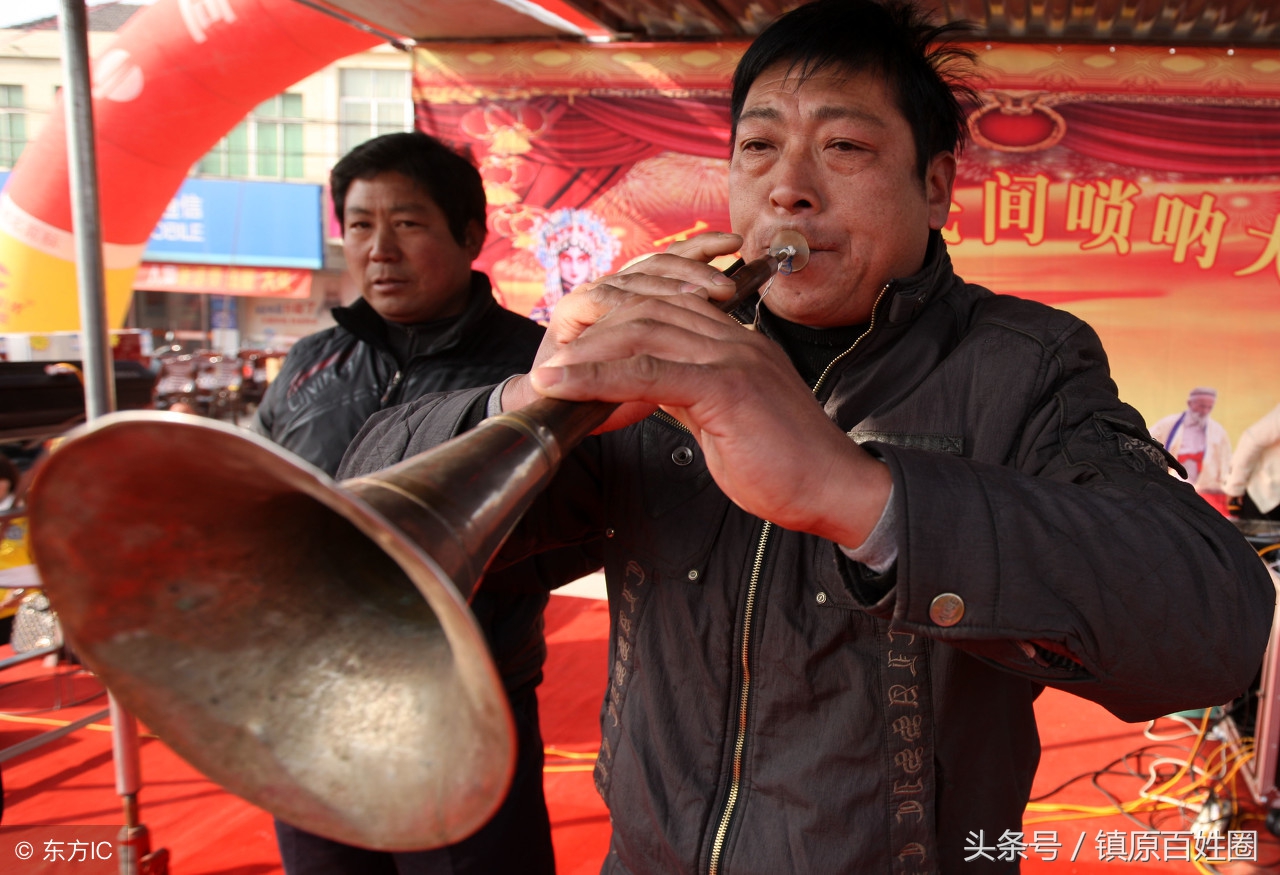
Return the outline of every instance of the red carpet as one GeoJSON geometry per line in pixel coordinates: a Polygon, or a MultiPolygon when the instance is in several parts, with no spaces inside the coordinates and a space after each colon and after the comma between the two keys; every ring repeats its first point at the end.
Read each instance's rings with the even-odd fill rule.
{"type": "MultiPolygon", "coordinates": [[[[556,595],[547,612],[549,659],[541,699],[543,733],[549,752],[545,781],[560,875],[595,875],[607,846],[609,818],[592,785],[591,763],[598,740],[597,713],[606,678],[607,609],[603,601],[556,595]]],[[[176,875],[263,875],[280,872],[269,816],[208,783],[155,739],[144,739],[141,745],[143,788],[139,796],[142,820],[151,831],[153,845],[168,848],[176,875]]],[[[5,807],[0,838],[0,871],[17,875],[54,870],[14,861],[11,827],[33,825],[79,827],[85,841],[111,837],[122,818],[115,790],[109,732],[86,729],[4,764],[5,807]]],[[[1136,834],[1151,828],[1118,816],[1063,819],[1079,814],[1033,810],[1026,815],[1023,871],[1031,873],[1136,875],[1203,871],[1190,862],[1165,860],[1157,846],[1157,861],[1099,860],[1097,834],[1110,832],[1113,852],[1122,835],[1125,852],[1132,854],[1136,834]],[[1037,831],[1061,844],[1057,860],[1049,862],[1047,841],[1033,848],[1032,836],[1037,831]],[[1075,862],[1068,861],[1081,834],[1086,835],[1075,862]]],[[[1090,703],[1050,690],[1037,703],[1045,756],[1032,793],[1039,796],[1078,775],[1089,775],[1132,752],[1157,744],[1143,736],[1143,727],[1125,724],[1090,703]]],[[[105,707],[105,699],[58,709],[53,707],[60,693],[64,702],[96,691],[92,677],[29,663],[0,673],[0,748],[7,747],[48,728],[31,721],[67,722],[105,707]]],[[[1219,866],[1217,871],[1231,875],[1280,871],[1280,845],[1257,819],[1234,823],[1232,829],[1258,831],[1257,861],[1219,866]]],[[[1111,804],[1086,778],[1056,794],[1046,803],[1095,807],[1111,804]]],[[[1098,781],[1122,801],[1136,801],[1144,779],[1109,774],[1098,781]]],[[[1154,822],[1166,830],[1186,830],[1176,811],[1157,812],[1154,822]]],[[[1184,760],[1191,739],[1165,743],[1159,753],[1184,760]]],[[[117,871],[111,864],[99,870],[82,863],[65,871],[86,874],[117,871]]],[[[1170,736],[1183,727],[1162,720],[1156,731],[1170,736]]],[[[1262,812],[1242,797],[1238,804],[1256,819],[1262,812]]],[[[1186,779],[1164,794],[1171,797],[1186,791],[1186,779]]],[[[1164,780],[1176,773],[1176,765],[1161,767],[1164,780]]],[[[1152,824],[1152,813],[1135,814],[1141,824],[1152,824]]],[[[994,846],[998,837],[986,836],[985,845],[994,846]]]]}

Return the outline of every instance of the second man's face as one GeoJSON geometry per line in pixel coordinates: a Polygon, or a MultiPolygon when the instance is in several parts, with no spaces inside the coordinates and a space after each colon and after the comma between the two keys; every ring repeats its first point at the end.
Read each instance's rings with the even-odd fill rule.
{"type": "Polygon", "coordinates": [[[348,268],[366,300],[387,321],[407,324],[424,322],[459,315],[465,308],[470,286],[471,265],[480,252],[483,231],[477,227],[469,228],[466,242],[462,246],[452,237],[445,214],[431,197],[410,179],[399,172],[384,172],[370,179],[355,179],[348,190],[344,208],[343,246],[348,268]]]}
{"type": "Polygon", "coordinates": [[[867,321],[876,297],[887,281],[912,275],[923,266],[930,230],[941,228],[947,217],[956,161],[948,152],[933,158],[922,183],[917,171],[914,138],[883,77],[869,73],[851,73],[839,68],[822,70],[802,82],[788,72],[787,63],[770,67],[751,85],[737,127],[730,168],[730,211],[733,230],[744,237],[742,252],[749,261],[764,254],[777,230],[791,227],[804,235],[812,251],[807,267],[788,276],[776,276],[767,299],[770,310],[787,320],[818,328],[854,325],[867,321]]]}

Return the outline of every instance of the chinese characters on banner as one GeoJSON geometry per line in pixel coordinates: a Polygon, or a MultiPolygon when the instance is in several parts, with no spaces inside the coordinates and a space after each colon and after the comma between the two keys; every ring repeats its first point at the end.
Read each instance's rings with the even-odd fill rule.
{"type": "MultiPolygon", "coordinates": [[[[1151,419],[1182,406],[1188,386],[1216,385],[1221,401],[1215,415],[1235,434],[1275,404],[1275,394],[1258,375],[1280,372],[1280,354],[1273,341],[1280,323],[1280,61],[1263,51],[1144,47],[975,45],[984,79],[980,105],[969,108],[970,144],[959,162],[950,221],[943,232],[958,270],[970,282],[1074,310],[1102,334],[1123,396],[1151,419]]],[[[490,204],[490,236],[477,267],[490,273],[508,308],[528,314],[542,295],[549,270],[535,255],[540,228],[556,209],[590,209],[619,240],[616,267],[702,230],[728,230],[727,181],[729,146],[728,83],[743,44],[451,46],[416,49],[414,75],[419,127],[471,152],[482,172],[490,204]]]]}
{"type": "Polygon", "coordinates": [[[136,288],[149,291],[180,292],[204,294],[299,299],[309,298],[311,293],[312,271],[287,268],[265,268],[186,264],[169,264],[145,262],[140,266],[135,282],[136,288]]]}

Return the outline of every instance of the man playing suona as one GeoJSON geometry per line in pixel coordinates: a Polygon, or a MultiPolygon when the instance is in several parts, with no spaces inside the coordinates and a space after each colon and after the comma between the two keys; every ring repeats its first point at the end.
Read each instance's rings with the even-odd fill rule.
{"type": "Polygon", "coordinates": [[[1244,691],[1261,664],[1275,592],[1257,556],[1229,522],[1175,477],[1137,412],[1120,401],[1096,333],[1071,314],[967,284],[954,274],[942,237],[965,124],[955,81],[968,57],[949,43],[959,31],[929,26],[920,11],[894,0],[820,0],[785,15],[752,43],[733,77],[730,200],[733,233],[704,234],[575,291],[558,304],[532,371],[494,391],[477,389],[428,398],[374,417],[343,460],[347,474],[380,468],[445,440],[496,410],[518,410],[541,396],[623,402],[601,434],[580,444],[510,538],[498,562],[561,546],[604,544],[612,626],[596,783],[611,812],[612,840],[602,871],[611,875],[964,872],[1016,871],[1017,860],[965,859],[974,834],[1018,833],[1040,752],[1032,702],[1047,683],[1097,702],[1129,721],[1226,701],[1244,691]],[[733,291],[708,260],[735,252],[758,259],[782,228],[801,232],[812,249],[810,262],[728,316],[713,304],[733,291]]]}

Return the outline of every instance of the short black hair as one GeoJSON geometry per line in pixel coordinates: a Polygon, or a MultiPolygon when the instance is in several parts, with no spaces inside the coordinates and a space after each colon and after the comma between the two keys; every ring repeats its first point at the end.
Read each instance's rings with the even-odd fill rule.
{"type": "Polygon", "coordinates": [[[952,44],[972,34],[971,26],[961,22],[933,25],[928,12],[904,0],[817,0],[783,15],[756,38],[741,58],[733,77],[731,104],[731,143],[736,141],[736,129],[750,86],[768,68],[784,62],[803,80],[826,68],[839,67],[853,72],[874,71],[886,77],[899,109],[911,128],[916,149],[916,166],[922,180],[932,157],[942,152],[960,153],[967,139],[967,121],[962,101],[977,104],[974,88],[963,80],[974,64],[973,51],[952,44]]]}
{"type": "Polygon", "coordinates": [[[483,236],[486,224],[486,198],[480,173],[470,159],[434,137],[418,131],[382,135],[358,145],[336,163],[330,174],[330,188],[336,217],[340,225],[344,223],[345,202],[350,186],[355,179],[369,180],[385,172],[398,172],[412,180],[430,197],[446,216],[451,234],[459,245],[466,245],[467,229],[471,222],[478,222],[483,236]]]}

